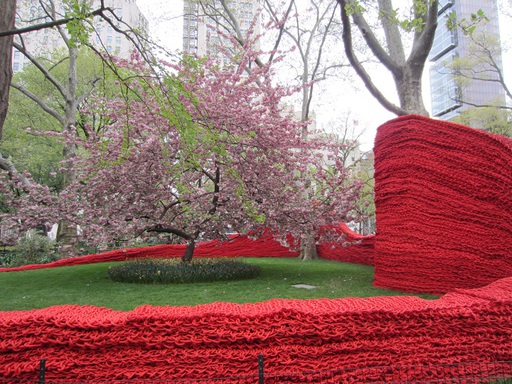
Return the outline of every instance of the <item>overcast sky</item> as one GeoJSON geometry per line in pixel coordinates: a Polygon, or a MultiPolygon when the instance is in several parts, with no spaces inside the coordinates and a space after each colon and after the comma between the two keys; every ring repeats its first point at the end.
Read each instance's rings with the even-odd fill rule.
{"type": "MultiPolygon", "coordinates": [[[[351,110],[351,116],[359,121],[359,127],[364,128],[365,132],[360,138],[362,150],[368,150],[372,148],[376,132],[378,126],[395,117],[392,113],[385,110],[367,91],[354,73],[352,82],[345,83],[337,82],[321,95],[317,95],[321,110],[316,112],[320,127],[328,121],[342,116],[346,111],[351,110]]],[[[171,51],[182,50],[182,22],[183,0],[137,0],[137,4],[148,20],[151,36],[171,51]]],[[[512,18],[500,18],[501,37],[509,44],[512,36],[512,18]]],[[[428,111],[430,108],[429,84],[428,75],[428,68],[425,68],[423,83],[424,89],[424,100],[428,111]]],[[[512,68],[512,50],[504,56],[504,67],[510,83],[512,68]]],[[[394,85],[390,78],[380,85],[394,90],[394,85]]],[[[381,79],[386,79],[386,74],[381,79]]]]}

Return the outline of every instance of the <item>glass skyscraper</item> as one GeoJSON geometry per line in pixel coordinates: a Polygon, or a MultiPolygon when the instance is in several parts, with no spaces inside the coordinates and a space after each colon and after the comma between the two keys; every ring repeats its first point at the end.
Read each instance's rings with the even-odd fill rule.
{"type": "MultiPolygon", "coordinates": [[[[498,10],[496,0],[439,0],[438,25],[429,58],[431,62],[430,73],[431,101],[432,116],[445,120],[450,120],[471,104],[479,105],[487,103],[505,103],[505,95],[501,85],[493,81],[475,80],[467,81],[462,85],[455,80],[452,69],[446,67],[453,59],[465,57],[471,52],[471,38],[458,29],[449,29],[446,24],[448,15],[454,13],[457,20],[471,20],[471,14],[476,13],[479,9],[483,10],[488,20],[485,24],[478,25],[475,33],[484,33],[499,38],[498,10]]],[[[495,57],[498,66],[502,69],[501,53],[495,57]]],[[[489,72],[489,80],[496,80],[498,74],[489,72]]]]}

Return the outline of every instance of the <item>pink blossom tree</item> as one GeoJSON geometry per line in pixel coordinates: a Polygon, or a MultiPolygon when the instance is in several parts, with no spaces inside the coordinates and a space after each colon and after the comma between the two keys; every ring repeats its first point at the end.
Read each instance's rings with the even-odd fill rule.
{"type": "Polygon", "coordinates": [[[57,199],[50,191],[47,186],[36,183],[29,174],[19,174],[9,159],[4,159],[0,165],[0,244],[12,244],[26,231],[32,229],[38,229],[42,231],[49,231],[51,227],[58,219],[57,199]]]}
{"type": "Polygon", "coordinates": [[[100,111],[111,122],[100,135],[91,130],[88,140],[80,140],[74,134],[67,137],[80,149],[70,162],[76,178],[60,195],[61,215],[81,228],[80,238],[91,244],[106,245],[117,239],[132,240],[153,233],[167,233],[176,235],[186,240],[188,245],[183,257],[184,262],[192,258],[196,242],[200,239],[224,238],[228,226],[242,232],[272,229],[277,238],[284,239],[288,233],[299,239],[324,225],[351,219],[359,185],[350,180],[336,154],[337,148],[321,140],[301,139],[302,123],[296,121],[281,108],[281,99],[297,90],[274,85],[272,71],[266,66],[247,70],[255,54],[245,46],[235,62],[221,63],[210,59],[200,61],[186,59],[158,80],[151,80],[140,63],[136,70],[141,74],[130,86],[140,94],[138,99],[97,100],[93,107],[95,115],[100,111]]]}

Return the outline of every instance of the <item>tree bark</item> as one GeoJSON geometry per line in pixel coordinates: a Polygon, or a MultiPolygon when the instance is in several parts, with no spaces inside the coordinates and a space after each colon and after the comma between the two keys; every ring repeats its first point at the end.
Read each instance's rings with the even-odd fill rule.
{"type": "MultiPolygon", "coordinates": [[[[12,77],[12,48],[13,36],[0,37],[0,138],[1,140],[4,123],[7,115],[10,85],[12,77]]],[[[0,31],[10,30],[14,29],[16,9],[16,0],[3,0],[2,12],[0,12],[0,31]]]]}
{"type": "Polygon", "coordinates": [[[188,241],[187,246],[185,252],[181,258],[182,262],[187,263],[191,261],[192,260],[195,248],[195,238],[190,238],[188,241]]]}
{"type": "Polygon", "coordinates": [[[307,233],[305,238],[302,239],[300,252],[299,259],[304,261],[315,260],[319,258],[316,247],[316,234],[314,230],[312,230],[307,233]]]}
{"type": "Polygon", "coordinates": [[[368,47],[383,66],[392,74],[400,103],[399,107],[393,103],[380,91],[362,65],[353,49],[350,17],[345,7],[354,0],[337,0],[341,7],[341,16],[343,27],[343,42],[348,59],[358,75],[363,81],[366,87],[382,106],[397,115],[414,114],[429,115],[423,103],[421,84],[422,73],[432,45],[437,24],[438,1],[434,1],[427,4],[423,4],[426,8],[414,5],[415,19],[424,21],[423,25],[415,30],[413,45],[410,55],[406,60],[402,41],[400,35],[399,27],[394,20],[390,20],[384,16],[393,14],[393,6],[391,0],[378,0],[379,10],[383,16],[381,20],[386,39],[387,49],[383,47],[362,14],[358,12],[351,13],[352,20],[359,29],[368,47]]]}

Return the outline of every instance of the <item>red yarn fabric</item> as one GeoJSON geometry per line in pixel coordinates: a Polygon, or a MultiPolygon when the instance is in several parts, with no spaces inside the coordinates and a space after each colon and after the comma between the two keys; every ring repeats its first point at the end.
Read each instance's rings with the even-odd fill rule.
{"type": "MultiPolygon", "coordinates": [[[[271,236],[264,236],[257,239],[253,239],[246,235],[236,235],[227,241],[221,242],[217,240],[198,244],[194,253],[194,257],[297,257],[299,252],[293,252],[282,245],[271,236]]],[[[182,256],[187,245],[181,244],[170,244],[168,245],[159,245],[146,247],[121,249],[103,253],[63,259],[47,264],[36,264],[10,268],[0,268],[0,272],[5,272],[49,268],[87,264],[102,262],[121,261],[140,258],[177,258],[182,256]]]]}
{"type": "MultiPolygon", "coordinates": [[[[292,251],[277,241],[270,235],[262,236],[261,238],[253,239],[247,235],[233,235],[228,241],[220,242],[216,240],[199,244],[194,253],[194,257],[296,257],[300,254],[296,251],[292,251]]],[[[35,264],[9,268],[0,268],[0,272],[9,272],[97,263],[102,262],[121,261],[140,258],[160,257],[165,258],[177,258],[183,255],[186,245],[180,244],[161,245],[146,247],[121,249],[103,253],[63,259],[47,264],[35,264]]],[[[316,246],[320,257],[333,260],[369,265],[373,265],[373,236],[362,236],[352,231],[344,224],[331,227],[340,235],[342,243],[326,243],[316,246]]]]}
{"type": "MultiPolygon", "coordinates": [[[[506,278],[480,289],[455,291],[437,300],[430,301],[414,297],[377,297],[365,299],[277,300],[252,304],[217,303],[192,307],[160,307],[142,306],[128,313],[89,306],[57,306],[39,310],[0,312],[0,378],[36,380],[39,360],[45,357],[47,370],[46,379],[52,382],[89,382],[140,379],[152,380],[209,379],[219,377],[253,375],[257,372],[257,355],[264,354],[267,375],[338,369],[354,369],[324,381],[320,379],[314,382],[349,382],[425,380],[425,373],[412,366],[435,364],[437,368],[429,379],[445,382],[454,375],[452,367],[438,365],[465,362],[512,361],[512,278],[506,278]],[[373,366],[398,366],[403,367],[395,372],[367,369],[373,366]]],[[[477,364],[473,369],[475,377],[482,377],[477,364]]],[[[254,377],[240,383],[255,383],[254,377]]]]}
{"type": "Polygon", "coordinates": [[[340,236],[340,241],[331,243],[321,243],[317,245],[317,251],[320,257],[336,261],[368,265],[374,265],[374,253],[375,235],[364,236],[353,231],[344,223],[342,223],[338,226],[329,227],[330,230],[335,230],[340,236]]]}
{"type": "Polygon", "coordinates": [[[512,276],[512,140],[460,125],[413,115],[397,118],[386,123],[378,129],[375,145],[375,196],[377,232],[375,242],[375,274],[374,285],[404,291],[443,293],[459,288],[481,287],[503,277],[512,276]]]}

